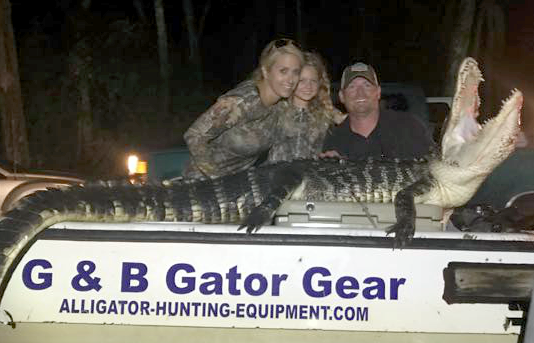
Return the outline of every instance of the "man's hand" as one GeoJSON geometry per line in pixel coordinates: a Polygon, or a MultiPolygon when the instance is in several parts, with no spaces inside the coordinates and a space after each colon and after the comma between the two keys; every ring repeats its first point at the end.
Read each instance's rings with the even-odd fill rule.
{"type": "Polygon", "coordinates": [[[342,157],[337,151],[333,150],[331,150],[324,152],[318,154],[319,158],[337,158],[341,159],[342,157]]]}

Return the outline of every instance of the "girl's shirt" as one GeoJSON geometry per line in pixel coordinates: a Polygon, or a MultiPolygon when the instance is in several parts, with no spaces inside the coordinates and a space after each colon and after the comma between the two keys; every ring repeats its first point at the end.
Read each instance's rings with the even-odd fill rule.
{"type": "Polygon", "coordinates": [[[322,150],[323,142],[330,124],[325,118],[321,118],[307,109],[303,108],[298,108],[285,101],[280,107],[284,106],[285,108],[278,117],[278,121],[275,136],[275,141],[269,152],[268,163],[280,161],[289,161],[295,159],[315,158],[322,150]]]}

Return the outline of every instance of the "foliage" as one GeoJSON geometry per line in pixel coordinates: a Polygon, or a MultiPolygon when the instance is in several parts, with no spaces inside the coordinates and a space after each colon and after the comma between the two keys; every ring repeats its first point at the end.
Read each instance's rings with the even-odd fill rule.
{"type": "Polygon", "coordinates": [[[48,39],[43,39],[43,33],[38,34],[39,40],[32,34],[22,38],[20,53],[22,89],[29,131],[30,153],[33,167],[73,170],[85,175],[103,177],[124,174],[126,152],[169,147],[183,144],[182,135],[193,120],[213,102],[215,96],[220,90],[211,93],[205,90],[202,94],[192,93],[188,75],[189,69],[187,65],[175,65],[173,73],[179,77],[171,81],[173,111],[166,116],[159,112],[160,81],[155,34],[145,25],[137,24],[121,19],[116,21],[99,23],[102,33],[93,37],[93,69],[91,101],[93,105],[94,139],[91,149],[91,160],[79,165],[75,164],[76,130],[76,92],[72,78],[68,71],[67,52],[51,48],[48,39]]]}

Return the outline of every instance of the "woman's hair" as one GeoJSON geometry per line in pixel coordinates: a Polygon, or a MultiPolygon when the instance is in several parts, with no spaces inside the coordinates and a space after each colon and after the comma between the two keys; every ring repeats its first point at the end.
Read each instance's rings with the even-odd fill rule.
{"type": "Polygon", "coordinates": [[[324,61],[318,53],[312,52],[304,52],[304,62],[302,66],[303,68],[307,66],[313,67],[317,72],[319,80],[318,81],[318,94],[309,102],[309,111],[319,119],[325,120],[329,123],[334,122],[334,117],[341,113],[333,106],[331,95],[331,84],[324,61]]]}
{"type": "Polygon", "coordinates": [[[263,80],[262,68],[269,70],[275,64],[276,60],[280,55],[285,54],[292,54],[298,57],[302,65],[304,59],[303,52],[302,52],[298,43],[290,39],[283,38],[271,41],[263,50],[260,56],[259,65],[254,71],[252,75],[252,79],[256,82],[263,80]]]}

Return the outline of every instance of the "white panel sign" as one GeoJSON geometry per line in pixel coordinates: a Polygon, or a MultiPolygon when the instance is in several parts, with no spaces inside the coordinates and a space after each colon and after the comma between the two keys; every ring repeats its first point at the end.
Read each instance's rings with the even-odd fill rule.
{"type": "Polygon", "coordinates": [[[448,304],[442,299],[444,287],[443,270],[449,262],[534,263],[534,255],[530,253],[424,250],[346,247],[179,243],[84,242],[38,240],[21,261],[11,278],[0,307],[10,313],[15,321],[189,326],[315,329],[416,332],[492,333],[518,333],[519,327],[505,327],[506,316],[520,317],[522,313],[509,311],[506,305],[482,304],[448,304]]]}

